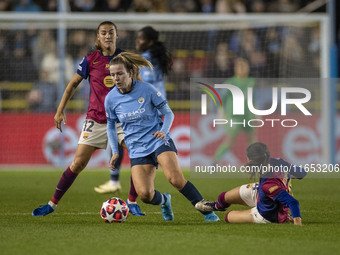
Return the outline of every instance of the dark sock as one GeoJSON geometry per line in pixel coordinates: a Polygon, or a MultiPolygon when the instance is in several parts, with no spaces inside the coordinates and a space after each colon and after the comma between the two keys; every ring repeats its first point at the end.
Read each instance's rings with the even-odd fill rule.
{"type": "Polygon", "coordinates": [[[146,203],[154,205],[161,205],[162,203],[162,197],[164,200],[164,204],[167,200],[167,199],[164,195],[159,192],[160,191],[155,190],[155,193],[153,199],[149,202],[144,202],[146,203]]]}
{"type": "Polygon", "coordinates": [[[79,174],[75,174],[70,170],[69,166],[64,172],[61,177],[59,182],[56,188],[54,195],[51,200],[54,204],[58,204],[59,201],[69,188],[72,184],[78,175],[79,174]]]}
{"type": "Polygon", "coordinates": [[[216,209],[225,209],[229,207],[231,205],[225,201],[225,193],[227,192],[222,192],[218,197],[216,204],[216,209]]]}
{"type": "Polygon", "coordinates": [[[132,179],[132,175],[130,178],[130,190],[129,194],[128,199],[130,202],[136,202],[138,195],[135,189],[134,184],[132,179]]]}
{"type": "MultiPolygon", "coordinates": [[[[196,203],[203,200],[203,198],[202,196],[195,186],[189,181],[187,181],[187,182],[180,192],[181,193],[191,202],[194,207],[196,203]]],[[[205,215],[212,213],[210,212],[200,212],[205,215]]]]}
{"type": "Polygon", "coordinates": [[[115,182],[119,181],[120,171],[120,169],[116,169],[114,170],[110,170],[110,179],[111,181],[115,181],[115,182]]]}

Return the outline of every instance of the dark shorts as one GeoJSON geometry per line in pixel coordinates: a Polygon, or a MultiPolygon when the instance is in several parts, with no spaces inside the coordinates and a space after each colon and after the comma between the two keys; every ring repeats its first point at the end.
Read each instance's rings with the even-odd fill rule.
{"type": "Polygon", "coordinates": [[[170,139],[152,153],[144,157],[136,158],[132,158],[130,159],[131,165],[131,167],[135,165],[153,165],[157,167],[158,167],[157,156],[166,151],[173,151],[177,153],[177,150],[175,145],[172,139],[170,139]]]}

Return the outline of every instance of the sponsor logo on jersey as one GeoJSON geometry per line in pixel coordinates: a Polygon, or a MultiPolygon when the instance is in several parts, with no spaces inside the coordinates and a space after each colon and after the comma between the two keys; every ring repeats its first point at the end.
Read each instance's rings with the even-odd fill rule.
{"type": "Polygon", "coordinates": [[[93,61],[92,64],[95,65],[99,63],[101,61],[93,61]]]}
{"type": "Polygon", "coordinates": [[[139,97],[138,99],[138,103],[143,104],[145,100],[144,99],[143,97],[139,97]]]}
{"type": "Polygon", "coordinates": [[[106,76],[103,81],[104,85],[107,87],[113,87],[114,85],[114,84],[113,80],[111,76],[106,76]]]}
{"type": "Polygon", "coordinates": [[[133,111],[126,113],[124,113],[120,114],[120,118],[133,117],[138,116],[143,113],[145,112],[145,108],[141,108],[135,111],[133,111]]]}
{"type": "Polygon", "coordinates": [[[278,185],[274,186],[270,188],[269,187],[269,192],[272,193],[280,187],[276,186],[278,185]]]}
{"type": "Polygon", "coordinates": [[[161,96],[162,95],[160,91],[158,91],[157,94],[157,96],[161,96]]]}

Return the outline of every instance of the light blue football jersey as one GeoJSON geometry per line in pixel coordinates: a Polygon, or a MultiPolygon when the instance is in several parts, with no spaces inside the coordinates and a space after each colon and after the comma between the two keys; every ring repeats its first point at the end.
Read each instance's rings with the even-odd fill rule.
{"type": "Polygon", "coordinates": [[[158,60],[151,57],[151,54],[150,50],[148,50],[142,53],[142,57],[147,60],[150,61],[153,66],[153,70],[152,70],[148,67],[141,67],[140,69],[140,73],[143,80],[144,81],[153,85],[157,90],[161,92],[164,98],[166,98],[166,93],[164,80],[162,71],[159,65],[158,60]]]}
{"type": "Polygon", "coordinates": [[[129,151],[129,157],[132,158],[144,157],[152,153],[170,139],[169,131],[166,135],[165,140],[157,139],[151,134],[162,129],[161,128],[163,123],[156,110],[167,103],[161,92],[157,91],[151,84],[145,82],[133,80],[132,90],[128,93],[123,94],[115,87],[110,91],[106,97],[105,102],[106,116],[109,121],[120,122],[125,135],[124,139],[129,151]]]}

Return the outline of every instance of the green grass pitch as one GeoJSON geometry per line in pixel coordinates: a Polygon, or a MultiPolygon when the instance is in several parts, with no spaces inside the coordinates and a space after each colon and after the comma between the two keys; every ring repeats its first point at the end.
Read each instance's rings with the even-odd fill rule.
{"type": "MultiPolygon", "coordinates": [[[[85,170],[77,179],[71,188],[62,199],[57,209],[53,214],[43,217],[35,217],[31,215],[33,209],[49,200],[62,173],[61,171],[16,171],[0,171],[0,254],[101,254],[202,254],[339,254],[340,246],[340,179],[314,179],[294,180],[293,187],[295,197],[299,200],[303,222],[302,228],[291,224],[227,224],[223,221],[225,212],[217,212],[222,221],[215,223],[203,223],[203,216],[195,210],[189,202],[168,183],[161,171],[157,173],[155,185],[160,192],[168,192],[172,194],[172,204],[175,217],[175,222],[163,222],[159,206],[146,205],[139,201],[142,209],[148,215],[144,217],[129,216],[124,224],[107,224],[101,219],[99,212],[102,202],[113,195],[101,195],[94,192],[93,187],[106,181],[109,176],[108,171],[85,170]]],[[[206,199],[215,199],[219,193],[248,182],[246,179],[207,179],[189,178],[189,172],[185,171],[185,176],[193,182],[206,199]]],[[[114,195],[125,200],[128,194],[130,171],[123,171],[120,176],[124,192],[114,195]]],[[[242,206],[233,206],[234,210],[242,206]]]]}

